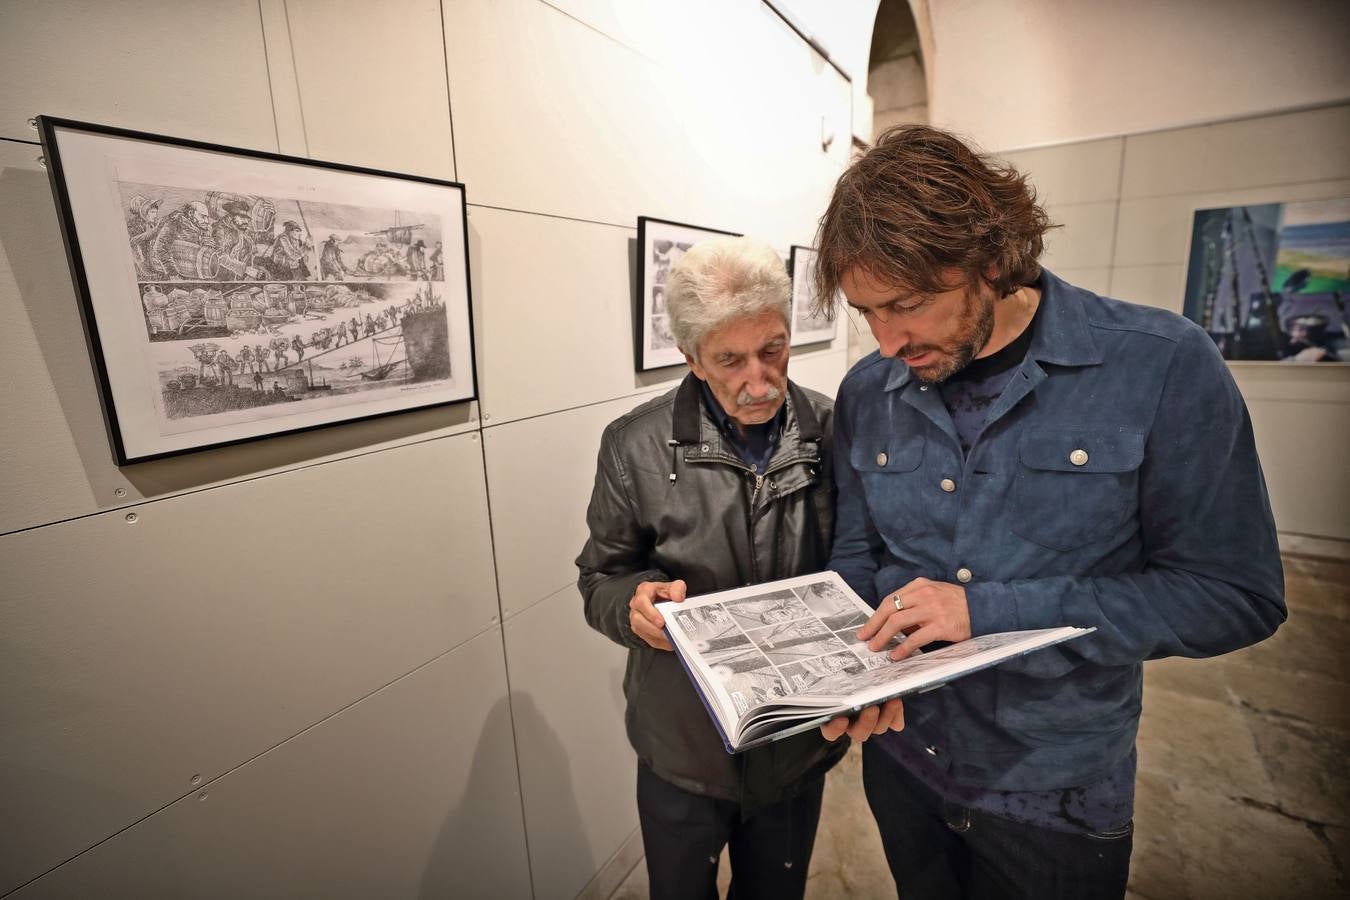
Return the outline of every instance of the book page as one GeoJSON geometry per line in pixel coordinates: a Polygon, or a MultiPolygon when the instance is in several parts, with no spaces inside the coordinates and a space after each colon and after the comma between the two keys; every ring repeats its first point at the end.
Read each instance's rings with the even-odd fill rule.
{"type": "Polygon", "coordinates": [[[772,734],[793,730],[792,720],[806,721],[830,714],[845,714],[881,700],[931,688],[1018,656],[1094,630],[1070,627],[982,635],[947,646],[915,653],[898,662],[889,658],[898,641],[875,653],[855,635],[873,612],[835,572],[826,572],[707,595],[680,603],[658,603],[671,639],[732,747],[772,734]]]}
{"type": "Polygon", "coordinates": [[[832,676],[854,677],[889,664],[886,651],[872,653],[855,635],[873,611],[834,572],[825,572],[688,600],[683,603],[658,604],[668,628],[700,682],[709,689],[728,718],[724,723],[729,735],[755,709],[810,695],[839,692],[832,676]]]}

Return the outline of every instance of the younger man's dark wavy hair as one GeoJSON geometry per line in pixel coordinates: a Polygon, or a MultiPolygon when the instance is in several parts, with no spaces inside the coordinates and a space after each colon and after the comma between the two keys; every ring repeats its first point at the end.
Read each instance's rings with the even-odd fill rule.
{"type": "Polygon", "coordinates": [[[926,294],[953,289],[939,277],[943,269],[958,268],[971,278],[983,278],[1003,297],[1039,278],[1044,233],[1052,226],[1027,179],[1010,166],[995,164],[946,131],[922,125],[902,125],[886,130],[868,152],[850,166],[839,179],[815,240],[819,253],[815,276],[818,298],[835,298],[844,273],[857,265],[876,279],[926,294]]]}

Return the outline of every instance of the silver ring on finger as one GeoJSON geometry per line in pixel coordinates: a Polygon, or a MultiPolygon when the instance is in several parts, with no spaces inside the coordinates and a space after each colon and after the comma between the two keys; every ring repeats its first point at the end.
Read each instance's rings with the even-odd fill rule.
{"type": "Polygon", "coordinates": [[[892,600],[896,610],[900,611],[904,609],[904,606],[902,602],[900,597],[897,595],[892,598],[892,600]]]}

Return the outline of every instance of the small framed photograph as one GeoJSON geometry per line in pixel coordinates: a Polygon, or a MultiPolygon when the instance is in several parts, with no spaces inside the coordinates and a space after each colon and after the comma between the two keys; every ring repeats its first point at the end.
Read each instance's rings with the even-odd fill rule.
{"type": "Polygon", "coordinates": [[[791,245],[788,267],[792,283],[792,307],[791,346],[830,341],[835,337],[837,321],[816,313],[814,274],[818,254],[815,249],[798,245],[791,245]]]}
{"type": "Polygon", "coordinates": [[[685,363],[684,356],[677,346],[670,328],[665,299],[665,283],[670,269],[691,246],[701,240],[722,235],[741,236],[734,232],[706,228],[642,216],[638,220],[638,255],[635,321],[636,370],[641,372],[685,363]]]}
{"type": "Polygon", "coordinates": [[[471,319],[464,186],[458,183],[202,143],[40,116],[42,144],[115,459],[121,465],[476,398],[471,319]]]}

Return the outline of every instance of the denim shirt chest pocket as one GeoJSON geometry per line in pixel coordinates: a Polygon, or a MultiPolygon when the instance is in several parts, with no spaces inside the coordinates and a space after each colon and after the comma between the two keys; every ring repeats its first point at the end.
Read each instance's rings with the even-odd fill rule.
{"type": "Polygon", "coordinates": [[[925,438],[921,435],[864,435],[855,436],[850,455],[850,463],[858,474],[872,519],[879,533],[885,538],[902,539],[926,530],[927,522],[922,494],[921,472],[925,451],[925,438]]]}
{"type": "Polygon", "coordinates": [[[1138,503],[1138,470],[1144,458],[1145,434],[1111,429],[1092,430],[1067,428],[1030,430],[1020,438],[1013,494],[1012,531],[1037,545],[1060,551],[1072,550],[1109,537],[1125,523],[1138,503]]]}

